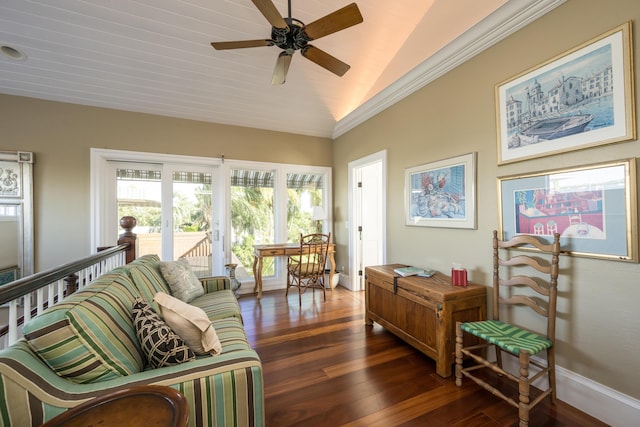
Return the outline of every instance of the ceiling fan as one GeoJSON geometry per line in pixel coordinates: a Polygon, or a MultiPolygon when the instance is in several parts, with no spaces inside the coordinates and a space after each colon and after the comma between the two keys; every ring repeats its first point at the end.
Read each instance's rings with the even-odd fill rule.
{"type": "Polygon", "coordinates": [[[363,18],[356,4],[352,3],[321,18],[307,25],[291,16],[291,0],[288,1],[288,18],[283,18],[271,0],[251,0],[272,26],[271,39],[222,42],[212,42],[211,45],[217,50],[235,49],[268,46],[277,46],[283,50],[278,56],[272,79],[272,84],[279,85],[285,82],[291,59],[296,50],[300,50],[301,55],[340,77],[349,70],[350,66],[318,48],[307,43],[312,41],[363,22],[363,18]]]}

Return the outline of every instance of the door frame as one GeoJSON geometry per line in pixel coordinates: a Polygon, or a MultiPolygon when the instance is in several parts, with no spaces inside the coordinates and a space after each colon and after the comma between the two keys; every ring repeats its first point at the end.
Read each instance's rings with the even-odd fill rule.
{"type": "Polygon", "coordinates": [[[386,214],[387,162],[387,150],[385,149],[348,163],[348,193],[349,204],[348,209],[349,215],[348,224],[350,225],[349,230],[349,271],[348,288],[353,291],[362,290],[358,273],[361,263],[361,253],[358,249],[359,239],[358,224],[362,223],[360,215],[365,214],[373,209],[377,209],[381,213],[382,239],[381,243],[382,247],[382,258],[379,263],[383,265],[386,261],[386,214]],[[375,163],[381,163],[380,196],[378,206],[370,206],[365,209],[359,208],[358,193],[358,183],[357,176],[359,170],[375,163]]]}
{"type": "MultiPolygon", "coordinates": [[[[109,161],[123,162],[147,163],[174,166],[181,165],[204,166],[213,168],[213,179],[212,192],[219,195],[224,194],[222,174],[222,160],[218,158],[201,157],[167,154],[127,151],[107,149],[90,148],[90,237],[91,253],[95,252],[97,247],[115,245],[116,237],[121,230],[116,232],[115,228],[118,223],[117,211],[112,210],[109,200],[116,200],[115,185],[107,185],[105,180],[109,179],[110,166],[109,161]]],[[[212,235],[224,235],[225,212],[224,205],[225,201],[222,197],[213,205],[219,207],[212,212],[212,235]]],[[[223,238],[213,241],[214,253],[222,254],[221,259],[213,265],[213,274],[224,274],[224,264],[229,257],[222,244],[223,238]]]]}

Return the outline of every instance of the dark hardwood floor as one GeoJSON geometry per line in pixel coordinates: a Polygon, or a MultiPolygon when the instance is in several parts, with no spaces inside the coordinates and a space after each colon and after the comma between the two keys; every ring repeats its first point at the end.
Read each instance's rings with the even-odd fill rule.
{"type": "MultiPolygon", "coordinates": [[[[339,287],[327,293],[327,301],[323,302],[321,292],[304,294],[300,308],[295,290],[285,299],[284,290],[265,293],[259,302],[253,295],[243,295],[239,298],[248,337],[263,361],[265,390],[266,423],[268,427],[295,426],[481,426],[489,427],[518,425],[517,410],[466,379],[461,387],[455,387],[454,377],[442,378],[435,373],[435,363],[375,323],[373,327],[364,325],[364,293],[354,293],[339,287]]],[[[530,426],[603,426],[607,425],[562,402],[553,407],[547,399],[531,412],[530,426]]]]}

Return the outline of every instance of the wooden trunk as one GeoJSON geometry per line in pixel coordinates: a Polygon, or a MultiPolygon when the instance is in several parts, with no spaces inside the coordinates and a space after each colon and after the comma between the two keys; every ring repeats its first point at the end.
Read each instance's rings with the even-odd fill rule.
{"type": "Polygon", "coordinates": [[[365,268],[366,279],[365,322],[370,325],[375,321],[423,353],[436,361],[436,372],[443,377],[451,376],[455,347],[455,326],[457,321],[473,321],[486,319],[487,288],[481,285],[469,283],[467,287],[452,286],[449,276],[439,273],[429,278],[415,276],[407,277],[398,277],[393,270],[403,265],[385,265],[365,268]]]}

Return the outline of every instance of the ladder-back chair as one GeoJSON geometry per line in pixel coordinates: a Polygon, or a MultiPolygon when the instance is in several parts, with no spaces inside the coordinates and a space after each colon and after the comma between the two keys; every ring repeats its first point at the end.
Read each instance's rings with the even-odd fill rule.
{"type": "Polygon", "coordinates": [[[528,235],[519,235],[508,241],[498,240],[497,231],[493,231],[493,316],[492,320],[456,324],[456,384],[461,387],[463,376],[471,379],[484,388],[519,409],[520,427],[528,426],[530,410],[550,394],[552,403],[556,401],[554,340],[555,330],[558,268],[560,251],[559,234],[554,233],[552,243],[546,245],[536,237],[528,235]],[[508,305],[526,305],[545,318],[546,326],[544,331],[537,333],[523,327],[500,321],[501,310],[508,305]],[[492,385],[480,374],[483,368],[489,368],[501,376],[518,384],[518,400],[492,385]],[[502,365],[502,352],[510,353],[518,358],[519,372],[515,374],[508,372],[502,365]],[[531,400],[531,384],[546,374],[548,378],[548,388],[531,400]],[[530,248],[536,248],[542,251],[535,256],[510,254],[511,250],[522,246],[530,248]],[[474,335],[480,344],[464,346],[464,333],[474,335]],[[546,361],[538,359],[532,361],[531,356],[546,351],[546,361]],[[489,361],[487,357],[492,346],[495,350],[495,361],[489,361]],[[537,372],[530,376],[530,365],[536,366],[537,372]],[[472,359],[463,365],[464,357],[472,359]],[[502,277],[501,270],[509,273],[502,277]]]}
{"type": "Polygon", "coordinates": [[[300,242],[300,252],[288,258],[287,284],[286,297],[290,287],[298,287],[299,301],[300,307],[302,294],[308,289],[312,289],[312,293],[317,288],[322,290],[325,302],[326,299],[324,276],[327,259],[330,238],[330,234],[314,233],[315,234],[301,235],[300,242]]]}

